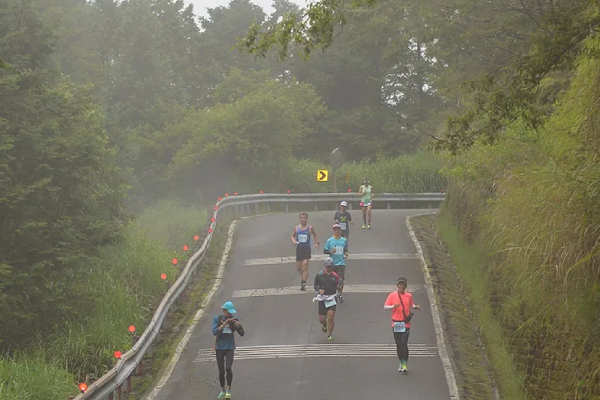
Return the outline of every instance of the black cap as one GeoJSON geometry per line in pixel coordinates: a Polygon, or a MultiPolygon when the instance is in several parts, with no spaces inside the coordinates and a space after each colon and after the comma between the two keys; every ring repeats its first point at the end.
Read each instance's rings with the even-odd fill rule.
{"type": "Polygon", "coordinates": [[[407,284],[407,279],[404,277],[399,277],[397,280],[396,285],[400,284],[398,283],[405,282],[403,283],[407,284]]]}

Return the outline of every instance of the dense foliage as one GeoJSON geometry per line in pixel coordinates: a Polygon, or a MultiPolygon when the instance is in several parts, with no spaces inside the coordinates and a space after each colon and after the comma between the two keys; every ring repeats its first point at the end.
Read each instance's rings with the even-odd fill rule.
{"type": "MultiPolygon", "coordinates": [[[[547,344],[570,343],[569,354],[581,354],[594,343],[597,294],[598,158],[596,105],[599,12],[596,0],[507,0],[496,2],[477,0],[320,0],[303,9],[286,0],[275,0],[272,16],[248,0],[233,0],[200,19],[183,0],[0,0],[0,350],[21,359],[18,351],[51,339],[68,359],[57,359],[74,374],[99,373],[108,366],[107,349],[124,340],[110,328],[101,337],[88,335],[114,310],[96,308],[107,295],[117,303],[138,302],[133,312],[122,317],[144,322],[146,305],[162,293],[155,266],[143,272],[132,252],[150,252],[148,238],[129,226],[127,213],[136,213],[159,200],[181,198],[192,204],[205,204],[226,191],[332,190],[314,183],[315,169],[327,167],[329,151],[340,146],[348,161],[339,171],[339,189],[355,188],[365,175],[385,191],[441,191],[450,180],[449,212],[468,238],[490,237],[489,250],[499,253],[498,265],[525,270],[525,281],[554,286],[568,277],[574,286],[564,285],[564,295],[578,293],[572,300],[583,314],[570,314],[589,320],[570,332],[585,339],[569,341],[551,331],[542,332],[547,344]],[[445,177],[438,173],[448,160],[418,150],[425,144],[459,155],[445,177]],[[118,259],[132,257],[123,269],[118,259]]],[[[542,339],[519,325],[529,317],[552,319],[540,303],[528,298],[507,325],[537,344],[542,339]]],[[[49,362],[48,377],[63,376],[56,366],[57,356],[44,351],[23,361],[34,366],[49,362]]],[[[569,380],[585,387],[580,393],[595,395],[594,376],[571,374],[569,380]]],[[[512,296],[510,278],[502,289],[503,296],[512,296]]],[[[169,250],[162,249],[153,256],[168,259],[169,250]]],[[[184,213],[165,206],[169,215],[184,213]]],[[[146,224],[146,235],[156,235],[146,224]]]]}

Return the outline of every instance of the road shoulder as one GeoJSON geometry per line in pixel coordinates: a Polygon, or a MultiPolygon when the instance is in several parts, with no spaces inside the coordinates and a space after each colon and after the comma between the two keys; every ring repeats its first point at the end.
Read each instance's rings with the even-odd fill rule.
{"type": "Polygon", "coordinates": [[[423,255],[430,274],[439,311],[449,358],[453,368],[461,399],[479,399],[492,400],[498,398],[486,353],[477,329],[477,318],[471,311],[471,303],[460,277],[442,240],[437,234],[435,228],[436,215],[412,216],[410,223],[417,239],[422,247],[423,255]]]}

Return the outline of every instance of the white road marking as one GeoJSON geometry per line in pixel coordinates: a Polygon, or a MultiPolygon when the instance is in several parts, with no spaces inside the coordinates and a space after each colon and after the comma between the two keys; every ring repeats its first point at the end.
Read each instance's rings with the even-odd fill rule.
{"type": "MultiPolygon", "coordinates": [[[[281,345],[259,346],[249,346],[237,347],[235,351],[235,361],[242,360],[273,359],[278,358],[332,357],[397,357],[396,348],[395,344],[332,344],[281,345]]],[[[409,344],[410,357],[434,357],[438,356],[436,347],[423,344],[409,344]]],[[[212,349],[201,349],[198,353],[195,363],[204,362],[211,362],[215,361],[215,356],[212,349]]]]}
{"type": "Polygon", "coordinates": [[[436,214],[435,212],[413,215],[406,218],[406,223],[411,237],[417,249],[417,253],[422,267],[425,280],[425,286],[427,290],[436,336],[437,343],[447,382],[449,387],[450,395],[452,400],[458,400],[460,399],[454,372],[445,345],[443,329],[438,311],[438,308],[428,267],[423,256],[423,251],[410,223],[410,219],[422,215],[427,215],[436,214]]]}
{"type": "Polygon", "coordinates": [[[228,233],[228,237],[216,277],[212,288],[202,303],[200,308],[195,315],[191,324],[188,328],[182,339],[177,347],[171,360],[167,366],[164,373],[159,382],[145,400],[154,400],[160,391],[164,386],[170,377],[180,357],[192,334],[195,327],[201,319],[205,309],[209,304],[212,298],[218,289],[224,274],[228,256],[232,246],[233,236],[237,220],[231,223],[228,233]]]}
{"type": "MultiPolygon", "coordinates": [[[[406,253],[350,253],[348,257],[349,260],[388,260],[411,259],[418,259],[418,254],[406,253]]],[[[287,263],[295,263],[296,259],[295,256],[286,256],[282,257],[277,257],[254,259],[249,259],[245,261],[245,266],[262,265],[267,265],[287,263]]],[[[311,260],[312,261],[323,261],[330,256],[326,254],[313,254],[311,260]]]]}
{"type": "MultiPolygon", "coordinates": [[[[234,291],[233,296],[235,298],[259,297],[270,296],[295,295],[307,295],[314,296],[315,293],[310,286],[307,291],[301,291],[299,286],[294,286],[292,287],[271,288],[259,289],[243,289],[234,291]]],[[[345,285],[343,289],[344,293],[389,293],[395,291],[396,289],[395,285],[377,284],[357,284],[355,285],[345,285]]],[[[408,289],[412,292],[420,291],[424,289],[424,286],[419,284],[411,284],[408,289]]]]}

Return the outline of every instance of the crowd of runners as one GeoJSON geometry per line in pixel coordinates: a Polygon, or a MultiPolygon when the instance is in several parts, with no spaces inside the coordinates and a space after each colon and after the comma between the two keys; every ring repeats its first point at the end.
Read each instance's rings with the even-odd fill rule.
{"type": "MultiPolygon", "coordinates": [[[[349,253],[350,226],[353,222],[351,214],[347,210],[348,205],[347,201],[342,201],[333,218],[333,235],[326,240],[323,251],[328,256],[324,263],[324,268],[315,275],[313,288],[316,293],[312,301],[318,303],[318,318],[322,331],[326,333],[328,341],[333,342],[334,319],[338,303],[343,303],[343,292],[345,277],[346,263],[349,253]]],[[[213,318],[213,333],[216,337],[215,349],[219,371],[219,378],[222,389],[218,398],[231,398],[230,388],[233,375],[231,368],[235,346],[234,332],[244,336],[243,326],[235,316],[236,310],[231,302],[225,302],[223,306],[223,314],[213,318]]],[[[413,315],[411,309],[420,310],[420,306],[414,304],[412,294],[407,292],[408,281],[403,276],[396,281],[397,290],[389,294],[384,304],[384,309],[391,310],[391,325],[399,362],[398,372],[408,373],[407,364],[409,353],[407,344],[410,330],[410,321],[413,315]]],[[[313,226],[308,223],[308,214],[304,212],[299,215],[300,223],[292,229],[291,240],[296,249],[296,268],[301,278],[300,291],[306,291],[310,261],[312,257],[312,249],[320,250],[320,242],[313,226]]],[[[368,179],[364,179],[358,191],[363,222],[362,229],[371,229],[371,213],[373,197],[373,189],[368,179]]]]}

